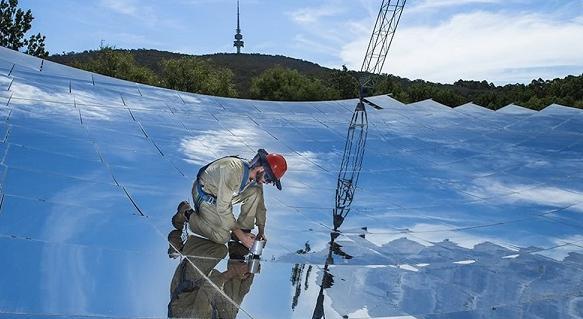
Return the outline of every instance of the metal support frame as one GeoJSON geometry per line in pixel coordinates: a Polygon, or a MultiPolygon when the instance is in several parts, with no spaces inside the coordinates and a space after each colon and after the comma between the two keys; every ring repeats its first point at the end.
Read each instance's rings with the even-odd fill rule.
{"type": "MultiPolygon", "coordinates": [[[[369,43],[362,66],[360,71],[372,74],[381,74],[387,55],[391,45],[406,2],[406,0],[383,0],[375,24],[369,43]]],[[[362,86],[370,85],[371,77],[367,75],[361,82],[362,86]]]]}
{"type": "Polygon", "coordinates": [[[368,120],[365,106],[363,102],[359,101],[353,114],[348,130],[343,157],[337,180],[336,197],[336,204],[333,213],[333,223],[335,232],[338,229],[350,211],[350,207],[354,197],[363,160],[366,143],[368,127],[368,120]]]}
{"type": "Polygon", "coordinates": [[[356,190],[361,169],[365,150],[368,126],[368,120],[365,105],[365,88],[373,83],[370,74],[380,74],[385,61],[403,10],[406,0],[383,0],[378,14],[361,69],[366,75],[359,80],[360,87],[359,98],[349,126],[341,165],[338,176],[336,194],[336,203],[333,212],[333,219],[334,231],[337,231],[350,211],[350,207],[356,190]]]}
{"type": "Polygon", "coordinates": [[[329,265],[334,263],[333,254],[349,259],[353,257],[341,251],[341,246],[334,241],[340,235],[339,228],[350,211],[352,202],[356,191],[359,177],[363,162],[368,130],[368,120],[365,103],[375,105],[365,99],[365,88],[372,86],[371,74],[380,74],[391,44],[405,4],[406,0],[383,0],[375,24],[374,28],[361,69],[365,76],[359,80],[360,87],[359,100],[353,113],[348,129],[342,161],[338,175],[334,209],[333,210],[333,222],[334,230],[330,234],[329,250],[324,267],[320,288],[312,318],[317,319],[325,318],[324,303],[324,290],[334,286],[334,277],[329,270],[329,265]]]}

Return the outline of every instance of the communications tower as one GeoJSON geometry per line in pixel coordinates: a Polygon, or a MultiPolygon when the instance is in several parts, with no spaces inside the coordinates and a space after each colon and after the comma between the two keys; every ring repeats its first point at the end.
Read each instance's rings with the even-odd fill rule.
{"type": "Polygon", "coordinates": [[[237,1],[237,24],[236,33],[234,37],[235,38],[234,45],[237,49],[237,54],[240,54],[241,48],[244,47],[244,43],[242,34],[241,34],[239,18],[239,1],[237,1]]]}

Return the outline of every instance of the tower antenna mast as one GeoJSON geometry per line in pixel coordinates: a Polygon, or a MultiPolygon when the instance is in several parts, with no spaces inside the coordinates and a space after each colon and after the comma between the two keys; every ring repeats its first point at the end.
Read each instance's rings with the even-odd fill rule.
{"type": "Polygon", "coordinates": [[[244,47],[243,34],[242,36],[240,26],[239,7],[239,1],[237,1],[237,24],[236,33],[234,37],[235,39],[233,46],[235,46],[237,49],[237,54],[240,54],[241,48],[244,47]]]}

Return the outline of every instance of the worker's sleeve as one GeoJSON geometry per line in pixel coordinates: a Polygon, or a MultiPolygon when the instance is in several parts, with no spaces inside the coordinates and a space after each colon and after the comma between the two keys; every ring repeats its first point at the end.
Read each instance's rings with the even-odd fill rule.
{"type": "Polygon", "coordinates": [[[259,185],[258,199],[258,203],[256,212],[255,223],[258,226],[265,226],[266,224],[266,208],[264,200],[263,189],[263,185],[259,185]]]}
{"type": "Polygon", "coordinates": [[[217,200],[216,204],[217,214],[220,218],[222,229],[229,231],[234,227],[236,221],[232,211],[232,203],[233,195],[238,189],[242,173],[237,174],[238,170],[229,164],[227,164],[220,168],[220,175],[217,190],[217,200]]]}

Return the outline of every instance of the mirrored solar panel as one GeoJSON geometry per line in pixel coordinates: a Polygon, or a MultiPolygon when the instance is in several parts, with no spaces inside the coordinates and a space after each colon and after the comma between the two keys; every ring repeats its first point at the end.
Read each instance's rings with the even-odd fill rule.
{"type": "Polygon", "coordinates": [[[0,59],[0,74],[6,76],[8,76],[14,65],[14,63],[0,59]]]}
{"type": "Polygon", "coordinates": [[[113,90],[109,90],[97,87],[91,82],[79,81],[73,80],[70,82],[71,94],[73,96],[76,104],[83,105],[95,105],[109,107],[119,107],[124,105],[120,92],[113,90]]]}
{"type": "MultiPolygon", "coordinates": [[[[357,101],[281,102],[214,97],[147,86],[87,72],[0,48],[0,281],[0,318],[178,317],[183,318],[499,318],[583,318],[583,111],[556,104],[537,112],[512,104],[493,111],[472,103],[451,108],[429,99],[406,105],[388,96],[367,97],[368,128],[363,162],[350,209],[339,228],[334,228],[332,213],[337,206],[338,174],[343,158],[348,126],[357,101]],[[268,184],[262,188],[267,209],[266,245],[260,257],[254,259],[239,242],[217,243],[196,235],[190,227],[176,228],[171,220],[183,200],[194,206],[191,190],[199,169],[216,159],[234,154],[250,161],[260,148],[284,155],[288,166],[280,191],[268,184]]],[[[233,205],[234,216],[239,216],[243,205],[233,205]]]]}
{"type": "Polygon", "coordinates": [[[16,77],[11,86],[17,91],[13,91],[12,98],[16,99],[33,100],[47,102],[74,104],[73,96],[69,94],[69,83],[62,82],[56,85],[44,85],[46,79],[42,79],[22,80],[16,77]]]}
{"type": "Polygon", "coordinates": [[[552,104],[542,109],[540,113],[542,114],[549,115],[557,115],[561,116],[568,115],[579,116],[582,114],[577,110],[579,109],[575,109],[562,105],[556,104],[552,104]]]}
{"type": "Polygon", "coordinates": [[[92,82],[92,73],[86,71],[63,65],[50,61],[44,59],[42,67],[41,73],[58,78],[63,78],[72,81],[74,80],[86,82],[92,82]]]}
{"type": "Polygon", "coordinates": [[[469,113],[475,116],[483,115],[484,113],[488,113],[493,112],[492,110],[478,105],[470,102],[471,103],[467,103],[460,106],[455,107],[455,110],[469,113]]]}
{"type": "Polygon", "coordinates": [[[42,63],[42,59],[28,55],[22,54],[13,50],[8,49],[4,47],[0,47],[0,55],[1,55],[0,59],[14,65],[18,65],[22,67],[25,67],[39,71],[42,63]]]}
{"type": "Polygon", "coordinates": [[[528,114],[536,112],[536,111],[522,107],[518,105],[513,104],[509,104],[509,105],[503,107],[495,111],[499,113],[512,114],[528,114]]]}
{"type": "Polygon", "coordinates": [[[8,91],[14,79],[6,76],[0,76],[0,89],[7,91],[8,91]]]}

